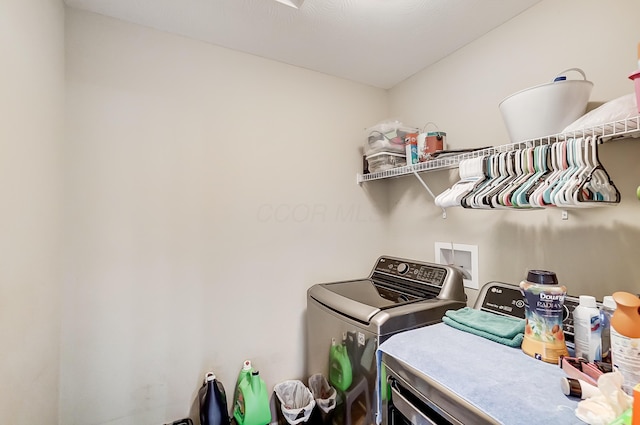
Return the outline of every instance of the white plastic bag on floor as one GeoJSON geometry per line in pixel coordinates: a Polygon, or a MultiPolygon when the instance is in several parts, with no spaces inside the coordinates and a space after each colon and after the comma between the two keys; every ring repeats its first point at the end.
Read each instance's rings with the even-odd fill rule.
{"type": "Polygon", "coordinates": [[[316,403],[310,390],[300,380],[289,380],[278,384],[273,388],[280,402],[282,414],[289,424],[294,425],[308,420],[314,408],[316,403]]]}
{"type": "Polygon", "coordinates": [[[308,379],[309,387],[317,405],[324,413],[328,413],[334,409],[336,405],[336,396],[337,394],[335,388],[331,387],[326,378],[321,374],[314,374],[308,379]]]}

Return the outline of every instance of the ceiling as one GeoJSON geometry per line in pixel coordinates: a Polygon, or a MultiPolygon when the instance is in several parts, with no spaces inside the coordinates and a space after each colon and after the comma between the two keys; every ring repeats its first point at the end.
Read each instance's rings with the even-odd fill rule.
{"type": "Polygon", "coordinates": [[[228,48],[381,88],[388,89],[507,21],[542,0],[232,0],[64,0],[69,7],[90,11],[134,23],[208,42],[228,48]]]}

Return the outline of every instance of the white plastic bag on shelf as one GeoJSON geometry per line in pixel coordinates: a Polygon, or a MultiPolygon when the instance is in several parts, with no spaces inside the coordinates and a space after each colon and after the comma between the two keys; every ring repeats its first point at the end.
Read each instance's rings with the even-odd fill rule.
{"type": "Polygon", "coordinates": [[[367,140],[364,146],[364,155],[369,156],[381,152],[405,153],[405,136],[410,133],[419,133],[419,129],[405,125],[399,120],[392,119],[380,122],[373,126],[366,129],[367,135],[367,140]]]}
{"type": "Polygon", "coordinates": [[[317,405],[324,413],[328,413],[334,409],[336,405],[336,398],[337,392],[328,382],[326,378],[321,374],[313,374],[308,381],[310,390],[317,405]]]}
{"type": "Polygon", "coordinates": [[[300,380],[288,380],[275,385],[274,390],[281,404],[281,410],[284,417],[289,424],[294,425],[299,423],[308,421],[314,408],[316,403],[312,394],[308,388],[300,380]]]}

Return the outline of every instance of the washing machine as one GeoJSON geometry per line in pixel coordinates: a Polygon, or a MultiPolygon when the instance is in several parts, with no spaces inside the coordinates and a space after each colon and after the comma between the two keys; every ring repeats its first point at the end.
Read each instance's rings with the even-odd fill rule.
{"type": "Polygon", "coordinates": [[[353,425],[367,425],[375,423],[375,386],[377,370],[376,353],[378,345],[394,334],[440,322],[446,310],[464,308],[466,303],[463,281],[463,272],[455,267],[383,255],[375,263],[369,276],[361,279],[315,284],[307,290],[307,305],[306,368],[309,376],[319,373],[325,376],[337,393],[337,402],[333,415],[327,415],[325,421],[336,424],[353,425]]]}

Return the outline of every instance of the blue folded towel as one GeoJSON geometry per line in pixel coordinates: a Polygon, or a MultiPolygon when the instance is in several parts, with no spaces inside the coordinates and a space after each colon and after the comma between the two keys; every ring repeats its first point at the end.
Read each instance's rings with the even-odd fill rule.
{"type": "Polygon", "coordinates": [[[520,319],[498,315],[493,313],[473,309],[468,306],[458,310],[447,310],[443,319],[444,323],[457,329],[477,335],[498,343],[512,347],[520,347],[524,337],[525,323],[524,319],[520,319]]]}

